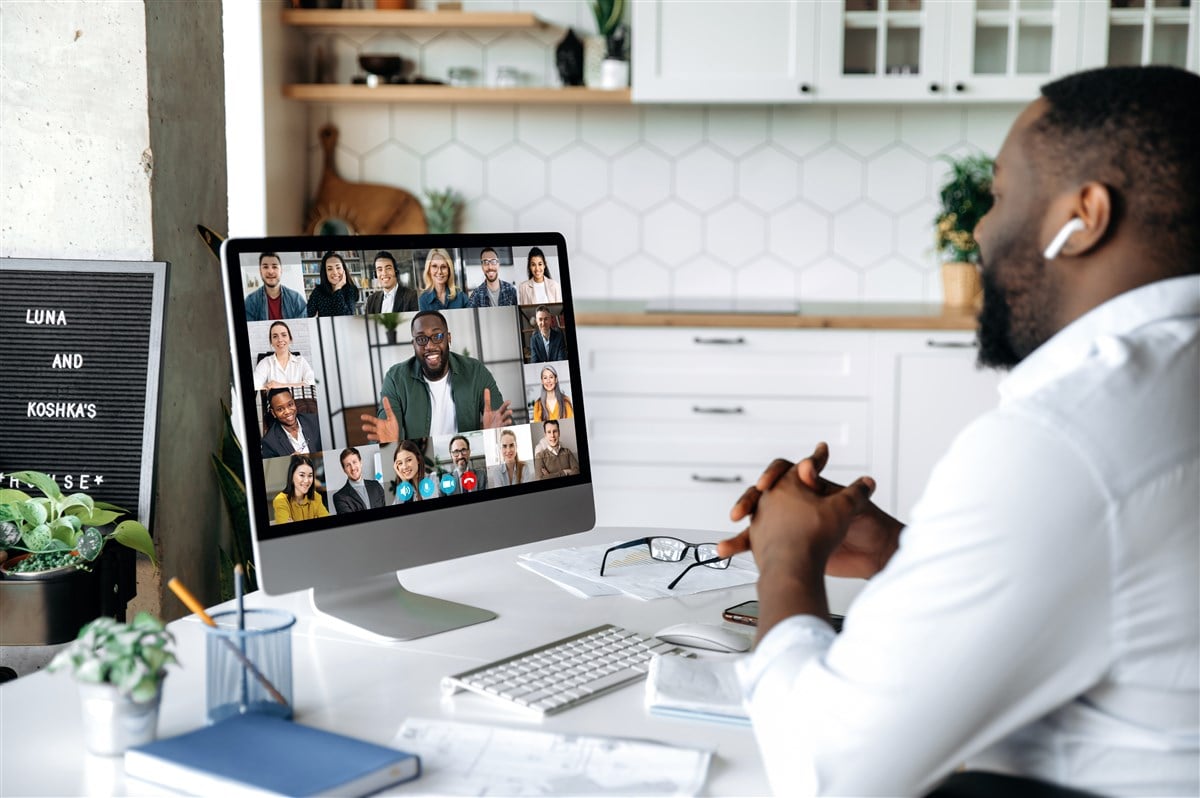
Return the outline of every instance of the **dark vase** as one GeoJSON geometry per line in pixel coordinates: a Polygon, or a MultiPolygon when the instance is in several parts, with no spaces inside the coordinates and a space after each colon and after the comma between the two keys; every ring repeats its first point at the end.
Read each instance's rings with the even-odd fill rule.
{"type": "Polygon", "coordinates": [[[568,28],[567,32],[556,48],[556,65],[562,83],[567,86],[583,86],[583,43],[575,34],[573,29],[568,28]]]}

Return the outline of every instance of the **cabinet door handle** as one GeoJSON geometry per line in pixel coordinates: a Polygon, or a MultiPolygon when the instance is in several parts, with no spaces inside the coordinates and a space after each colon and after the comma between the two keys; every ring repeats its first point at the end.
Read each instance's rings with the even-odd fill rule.
{"type": "Polygon", "coordinates": [[[799,86],[799,91],[804,94],[808,94],[812,92],[812,88],[810,84],[806,83],[801,83],[799,86]]]}
{"type": "Polygon", "coordinates": [[[929,92],[936,93],[940,92],[941,88],[940,84],[934,82],[929,84],[929,92]]]}
{"type": "Polygon", "coordinates": [[[953,87],[955,92],[962,93],[966,91],[966,85],[962,82],[956,82],[953,87]]]}
{"type": "Polygon", "coordinates": [[[742,345],[746,343],[746,339],[741,336],[735,338],[715,337],[708,337],[694,336],[692,341],[696,344],[705,345],[742,345]]]}
{"type": "Polygon", "coordinates": [[[739,406],[733,407],[710,407],[692,406],[692,412],[698,414],[730,415],[741,414],[745,412],[743,407],[739,406]]]}
{"type": "Polygon", "coordinates": [[[706,483],[735,484],[743,482],[741,476],[704,476],[696,474],[692,474],[691,479],[693,482],[706,483]]]}
{"type": "Polygon", "coordinates": [[[933,348],[962,349],[977,348],[978,345],[976,341],[967,342],[953,341],[940,341],[932,339],[927,339],[926,346],[933,348]]]}

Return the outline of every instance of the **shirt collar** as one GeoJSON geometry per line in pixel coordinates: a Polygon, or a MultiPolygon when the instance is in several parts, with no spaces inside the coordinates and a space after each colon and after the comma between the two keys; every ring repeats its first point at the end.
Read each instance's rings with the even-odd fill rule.
{"type": "Polygon", "coordinates": [[[1065,372],[1074,368],[1094,353],[1099,341],[1104,338],[1119,338],[1155,321],[1175,317],[1195,317],[1200,315],[1200,275],[1189,275],[1154,282],[1123,293],[1097,306],[1066,326],[1028,356],[1000,384],[999,389],[1002,402],[1032,395],[1065,372]]]}

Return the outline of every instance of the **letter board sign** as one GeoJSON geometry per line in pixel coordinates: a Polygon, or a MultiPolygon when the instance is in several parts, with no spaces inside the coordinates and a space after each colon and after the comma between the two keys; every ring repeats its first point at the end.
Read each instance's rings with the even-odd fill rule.
{"type": "Polygon", "coordinates": [[[150,528],[153,470],[168,265],[161,262],[81,261],[0,258],[0,486],[18,487],[8,475],[15,470],[38,470],[53,475],[64,492],[82,492],[127,509],[150,528]]]}

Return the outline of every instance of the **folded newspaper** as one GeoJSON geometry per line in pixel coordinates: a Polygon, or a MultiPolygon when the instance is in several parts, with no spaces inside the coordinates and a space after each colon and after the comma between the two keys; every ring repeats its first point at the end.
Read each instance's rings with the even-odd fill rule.
{"type": "Polygon", "coordinates": [[[651,663],[647,679],[645,703],[650,714],[747,726],[751,723],[743,703],[742,692],[736,673],[736,658],[710,659],[693,659],[674,656],[655,656],[651,663]]]}

